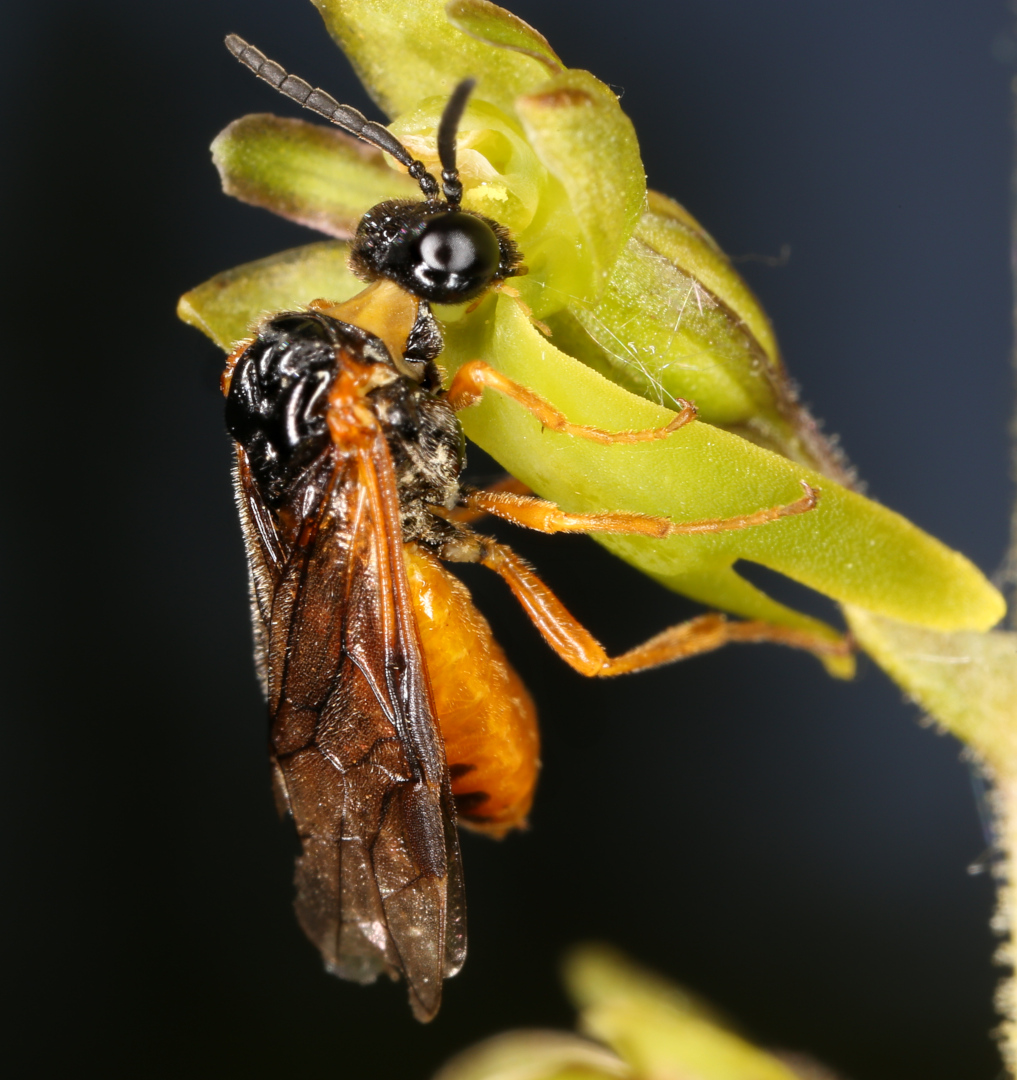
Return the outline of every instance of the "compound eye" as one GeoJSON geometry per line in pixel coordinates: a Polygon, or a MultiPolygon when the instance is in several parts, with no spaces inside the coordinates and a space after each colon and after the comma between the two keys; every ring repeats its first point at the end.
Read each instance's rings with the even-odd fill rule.
{"type": "Polygon", "coordinates": [[[492,228],[484,221],[469,214],[453,211],[431,219],[417,241],[418,264],[415,274],[421,282],[427,282],[432,299],[448,302],[471,298],[483,290],[496,274],[501,260],[500,244],[492,228]]]}
{"type": "Polygon", "coordinates": [[[420,239],[420,255],[429,268],[435,271],[450,273],[488,274],[493,275],[498,265],[500,254],[497,238],[486,223],[476,218],[463,214],[451,214],[431,222],[420,239]]]}

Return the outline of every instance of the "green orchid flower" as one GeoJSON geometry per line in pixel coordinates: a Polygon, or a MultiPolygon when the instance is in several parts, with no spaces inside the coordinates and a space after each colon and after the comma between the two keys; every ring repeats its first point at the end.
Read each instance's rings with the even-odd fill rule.
{"type": "MultiPolygon", "coordinates": [[[[588,72],[566,69],[541,34],[488,0],[313,0],[331,33],[410,152],[437,173],[436,124],[451,88],[468,75],[479,81],[458,133],[458,156],[466,206],[506,225],[522,251],[529,273],[471,307],[435,309],[447,342],[440,361],[449,379],[464,362],[480,357],[551,401],[573,422],[617,430],[664,426],[680,397],[696,402],[699,419],[660,442],[604,446],[549,431],[514,403],[491,392],[461,415],[466,434],[536,492],[573,512],[628,510],[680,520],[727,517],[795,501],[805,480],[823,493],[814,511],[744,531],[653,539],[602,535],[597,541],[669,588],[719,609],[833,637],[836,631],[769,598],[736,571],[739,560],[760,563],[841,602],[855,640],[926,710],[966,744],[996,783],[1000,841],[1013,882],[1017,832],[1017,634],[990,630],[1004,615],[1005,601],[968,560],[854,489],[852,476],[797,400],[783,368],[771,325],[749,289],[699,222],[675,202],[646,188],[636,135],[612,91],[588,72]]],[[[420,197],[416,183],[381,154],[339,131],[299,120],[254,114],[227,126],[211,148],[226,192],[332,237],[219,274],[180,299],[179,314],[229,352],[269,312],[303,307],[314,298],[345,301],[364,286],[347,268],[348,244],[363,213],[383,199],[420,197]]],[[[442,1073],[442,1080],[671,1076],[789,1079],[795,1070],[723,1029],[673,988],[655,989],[618,959],[585,952],[570,965],[568,978],[595,1043],[558,1033],[509,1034],[473,1050],[442,1073]]],[[[1017,1065],[1017,989],[1010,983],[1000,995],[1006,1060],[1017,1065]]],[[[1000,925],[1017,923],[1010,888],[1003,893],[1000,925]]],[[[833,675],[850,675],[851,661],[825,660],[833,675]]]]}
{"type": "MultiPolygon", "coordinates": [[[[625,510],[682,519],[721,518],[794,502],[805,480],[823,492],[815,511],[744,531],[667,538],[597,537],[600,543],[665,585],[714,608],[832,636],[833,629],[772,599],[736,572],[738,560],[760,563],[857,609],[938,631],[986,631],[1005,613],[1004,600],[972,564],[882,505],[862,497],[789,388],[768,321],[750,291],[704,230],[679,204],[647,190],[635,132],[612,91],[588,72],[565,69],[543,36],[488,0],[313,0],[400,140],[433,171],[437,166],[434,129],[451,88],[468,75],[479,81],[459,131],[459,166],[465,189],[463,205],[503,222],[521,248],[529,273],[512,281],[520,296],[492,292],[474,307],[437,308],[447,344],[440,360],[448,378],[467,360],[480,357],[551,401],[574,422],[621,430],[665,425],[679,396],[696,402],[700,419],[656,443],[603,446],[546,430],[513,402],[492,393],[461,414],[466,434],[536,492],[572,511],[625,510]]],[[[237,120],[214,141],[212,154],[228,193],[336,237],[223,273],[181,298],[180,314],[228,351],[267,312],[304,305],[316,297],[344,301],[363,286],[346,268],[346,244],[363,212],[384,198],[420,196],[413,182],[377,152],[341,133],[304,121],[257,115],[237,120]]],[[[836,674],[850,674],[850,662],[832,658],[827,665],[836,674]]]]}

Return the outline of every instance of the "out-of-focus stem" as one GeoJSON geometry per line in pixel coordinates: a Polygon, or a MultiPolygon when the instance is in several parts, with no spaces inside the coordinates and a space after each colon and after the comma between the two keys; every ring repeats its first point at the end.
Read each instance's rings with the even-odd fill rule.
{"type": "Polygon", "coordinates": [[[1014,913],[1017,842],[1017,776],[1013,775],[1004,780],[998,778],[994,786],[993,799],[998,840],[1002,851],[996,870],[999,881],[998,906],[993,921],[993,928],[1002,938],[996,959],[1011,970],[1001,983],[997,992],[996,1005],[1002,1019],[999,1029],[1000,1048],[1007,1070],[1011,1076],[1017,1074],[1017,982],[1013,976],[1014,956],[1014,913]]]}

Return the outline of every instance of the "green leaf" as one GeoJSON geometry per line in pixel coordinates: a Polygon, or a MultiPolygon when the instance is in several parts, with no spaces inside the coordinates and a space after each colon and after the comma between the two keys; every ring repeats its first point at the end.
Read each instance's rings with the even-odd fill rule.
{"type": "Polygon", "coordinates": [[[536,87],[547,78],[546,59],[537,60],[514,49],[497,47],[469,36],[448,22],[444,0],[313,0],[330,34],[346,54],[375,102],[391,117],[407,111],[423,99],[437,95],[447,97],[457,83],[467,77],[478,77],[477,96],[509,112],[516,97],[536,87]]]}
{"type": "MultiPolygon", "coordinates": [[[[606,547],[672,588],[739,614],[801,626],[802,616],[778,607],[734,574],[733,563],[742,558],[774,569],[839,601],[936,629],[987,629],[1003,617],[1004,600],[971,563],[891,511],[799,465],[708,424],[696,421],[658,442],[606,446],[543,429],[535,418],[504,396],[488,392],[480,404],[460,414],[467,435],[541,495],[572,511],[626,510],[668,517],[676,521],[726,517],[792,502],[800,496],[802,479],[823,490],[818,508],[809,513],[741,531],[654,539],[615,536],[599,538],[606,547]]],[[[477,311],[478,318],[450,324],[442,362],[452,370],[472,357],[481,357],[554,403],[574,422],[618,430],[664,426],[674,414],[611,383],[544,339],[510,298],[502,297],[477,311]]]]}
{"type": "Polygon", "coordinates": [[[561,184],[577,220],[584,248],[570,253],[569,258],[588,262],[593,273],[594,294],[599,294],[606,285],[615,262],[643,210],[646,195],[645,178],[634,128],[620,108],[616,94],[587,72],[570,70],[552,78],[535,92],[517,99],[516,109],[539,160],[561,184]]]}
{"type": "Polygon", "coordinates": [[[402,169],[397,171],[388,167],[381,152],[333,128],[267,114],[255,114],[234,121],[217,136],[212,145],[213,160],[220,174],[224,192],[252,205],[263,207],[285,218],[340,238],[352,238],[362,215],[382,199],[419,197],[419,188],[402,169]]]}
{"type": "Polygon", "coordinates": [[[347,268],[348,245],[340,241],[324,241],[279,253],[221,273],[186,293],[179,301],[177,312],[180,318],[203,332],[225,351],[230,353],[237,342],[249,336],[260,317],[274,312],[304,308],[312,299],[346,300],[365,287],[347,268]]]}
{"type": "Polygon", "coordinates": [[[846,611],[850,627],[861,645],[916,702],[949,731],[977,752],[997,775],[1009,783],[1017,772],[1017,633],[1010,631],[943,633],[897,622],[850,606],[846,611]]]}

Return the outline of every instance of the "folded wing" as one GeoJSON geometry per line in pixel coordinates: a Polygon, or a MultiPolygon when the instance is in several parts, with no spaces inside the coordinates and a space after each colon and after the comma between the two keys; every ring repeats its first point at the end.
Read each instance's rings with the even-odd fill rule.
{"type": "Polygon", "coordinates": [[[240,449],[237,469],[238,497],[251,568],[252,601],[259,666],[271,713],[271,745],[281,803],[293,816],[303,845],[296,872],[298,918],[331,971],[343,978],[370,983],[382,972],[406,977],[412,1009],[419,1019],[429,1020],[439,1008],[442,980],[460,969],[465,953],[465,925],[458,843],[442,744],[407,588],[395,480],[384,437],[365,433],[362,447],[341,454],[331,450],[315,504],[289,532],[292,540],[281,539],[256,491],[240,449]]]}

